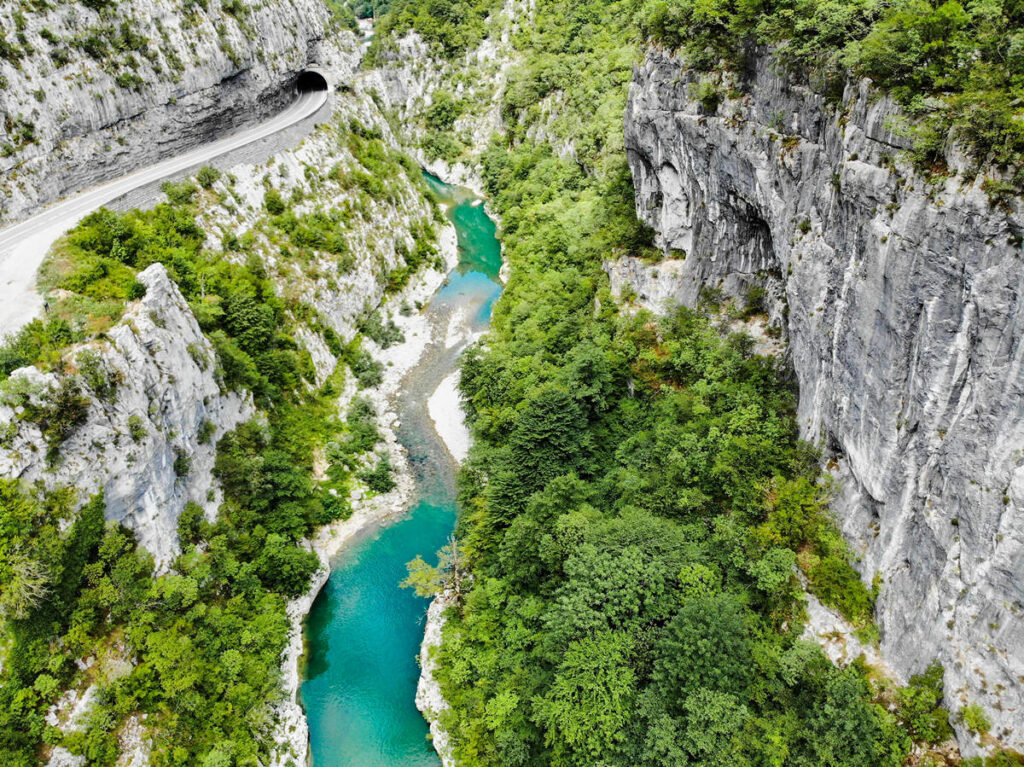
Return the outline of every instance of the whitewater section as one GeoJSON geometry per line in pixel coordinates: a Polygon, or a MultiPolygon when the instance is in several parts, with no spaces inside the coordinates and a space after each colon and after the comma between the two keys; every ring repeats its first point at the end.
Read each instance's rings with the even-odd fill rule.
{"type": "Polygon", "coordinates": [[[327,101],[329,88],[303,91],[288,108],[265,122],[100,185],[90,188],[51,206],[23,222],[0,230],[0,335],[16,332],[40,313],[43,307],[43,298],[32,288],[39,267],[53,243],[89,213],[138,188],[200,165],[226,153],[272,135],[315,114],[327,101]]]}
{"type": "Polygon", "coordinates": [[[427,176],[427,181],[446,205],[458,237],[459,263],[425,310],[434,340],[403,381],[398,404],[399,436],[416,479],[413,505],[400,522],[375,529],[348,545],[335,560],[330,578],[313,605],[306,623],[307,660],[301,696],[308,720],[313,767],[436,767],[441,764],[428,739],[428,726],[414,704],[420,670],[416,658],[423,635],[428,601],[397,585],[406,576],[406,563],[419,555],[432,562],[454,528],[456,518],[454,481],[457,461],[469,447],[456,390],[458,356],[467,343],[485,331],[501,287],[498,276],[502,261],[494,224],[473,195],[427,176]]]}

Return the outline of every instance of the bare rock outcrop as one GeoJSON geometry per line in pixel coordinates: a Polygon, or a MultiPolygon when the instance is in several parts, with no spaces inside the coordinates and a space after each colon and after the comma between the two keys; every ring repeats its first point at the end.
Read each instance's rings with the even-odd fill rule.
{"type": "Polygon", "coordinates": [[[454,604],[454,595],[446,592],[437,596],[431,601],[427,614],[426,623],[420,653],[421,674],[418,681],[415,701],[418,709],[429,722],[432,742],[435,750],[440,758],[444,767],[451,767],[455,764],[449,735],[440,724],[439,715],[451,706],[443,696],[439,683],[435,676],[437,662],[433,654],[441,645],[445,611],[454,604]]]}
{"type": "MultiPolygon", "coordinates": [[[[66,354],[70,365],[81,365],[87,354],[97,362],[96,374],[110,383],[109,393],[97,394],[86,381],[83,389],[90,402],[84,422],[60,445],[58,454],[49,456],[46,441],[38,425],[24,419],[15,406],[0,406],[0,423],[9,434],[0,449],[0,476],[77,488],[82,500],[99,491],[104,492],[107,519],[119,521],[134,530],[141,544],[153,554],[159,565],[166,565],[178,553],[177,519],[188,501],[199,503],[212,520],[221,498],[212,476],[217,438],[254,415],[251,397],[223,390],[216,376],[216,355],[182,295],[161,264],[153,264],[137,276],[147,292],[107,334],[109,341],[79,347],[66,354]]],[[[14,372],[11,379],[27,382],[38,397],[46,399],[68,376],[26,368],[14,372]]]]}

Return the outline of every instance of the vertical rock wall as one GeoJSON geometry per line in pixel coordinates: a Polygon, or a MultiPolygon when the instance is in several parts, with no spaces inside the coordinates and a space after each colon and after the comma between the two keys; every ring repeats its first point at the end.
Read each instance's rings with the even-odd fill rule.
{"type": "Polygon", "coordinates": [[[297,76],[310,62],[341,57],[324,39],[330,15],[322,0],[213,0],[183,4],[172,0],[115,0],[105,3],[61,2],[44,10],[19,2],[6,3],[0,9],[0,225],[25,217],[40,206],[88,186],[113,178],[265,117],[287,105],[297,76]]]}
{"type": "Polygon", "coordinates": [[[661,244],[675,259],[654,290],[650,268],[622,262],[607,265],[614,283],[691,304],[708,285],[741,297],[750,284],[767,287],[770,314],[789,338],[791,361],[800,385],[799,418],[802,436],[822,446],[842,488],[832,507],[856,553],[864,580],[883,579],[877,613],[885,658],[904,677],[922,670],[937,657],[946,668],[947,702],[954,711],[969,701],[983,704],[993,721],[992,735],[1005,745],[1024,748],[1024,314],[1021,307],[1024,274],[1022,211],[993,208],[974,180],[930,183],[914,175],[899,155],[905,141],[886,129],[894,107],[862,84],[850,86],[837,108],[775,73],[770,57],[762,55],[738,99],[725,98],[712,113],[692,96],[695,78],[680,60],[653,49],[635,74],[625,120],[626,146],[635,184],[638,215],[658,231],[661,244]]]}

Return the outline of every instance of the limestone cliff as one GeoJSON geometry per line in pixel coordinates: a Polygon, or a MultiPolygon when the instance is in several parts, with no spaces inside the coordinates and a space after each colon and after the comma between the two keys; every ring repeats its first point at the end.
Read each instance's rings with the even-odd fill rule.
{"type": "Polygon", "coordinates": [[[348,55],[323,39],[330,15],[322,0],[272,0],[260,3],[232,0],[182,4],[168,0],[116,0],[107,3],[3,4],[0,8],[0,225],[23,217],[42,205],[80,189],[146,165],[279,110],[292,98],[296,77],[311,62],[353,70],[358,60],[353,48],[348,55]]]}
{"type": "Polygon", "coordinates": [[[6,432],[0,451],[0,475],[77,488],[83,501],[94,492],[104,491],[108,518],[130,526],[160,565],[166,565],[177,553],[177,518],[188,501],[200,503],[212,520],[220,500],[212,476],[216,439],[253,415],[251,397],[222,391],[215,376],[216,353],[200,329],[182,295],[161,264],[154,264],[138,275],[147,289],[145,297],[130,307],[123,320],[107,333],[108,341],[75,347],[67,352],[68,374],[43,373],[33,367],[15,371],[6,389],[22,389],[18,381],[31,387],[31,397],[45,401],[65,382],[78,379],[75,368],[84,366],[88,354],[98,361],[97,376],[82,376],[89,403],[85,419],[60,447],[56,460],[48,456],[40,426],[23,417],[24,407],[11,397],[0,408],[0,421],[6,432]]]}
{"type": "MultiPolygon", "coordinates": [[[[905,678],[937,658],[945,665],[947,704],[954,710],[976,701],[988,710],[998,742],[1020,749],[1024,744],[1024,583],[1020,578],[1024,555],[1024,418],[1022,210],[993,208],[974,177],[924,180],[900,156],[906,143],[887,128],[895,107],[862,83],[850,85],[837,107],[779,75],[766,54],[735,92],[720,84],[721,102],[694,98],[696,76],[678,59],[654,49],[635,71],[624,125],[639,215],[657,230],[660,244],[674,258],[668,270],[633,263],[608,263],[613,282],[663,305],[669,298],[692,304],[707,286],[741,297],[751,284],[766,287],[768,312],[789,340],[789,354],[800,387],[799,418],[802,436],[822,446],[842,488],[831,507],[856,552],[864,579],[882,578],[877,613],[885,659],[905,678]]],[[[974,752],[963,731],[961,745],[974,752]]]]}

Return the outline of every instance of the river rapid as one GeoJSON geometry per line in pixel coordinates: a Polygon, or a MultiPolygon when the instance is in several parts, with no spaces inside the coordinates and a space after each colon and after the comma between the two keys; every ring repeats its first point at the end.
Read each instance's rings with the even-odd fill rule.
{"type": "MultiPolygon", "coordinates": [[[[410,511],[395,524],[372,530],[345,548],[332,564],[331,576],[315,601],[306,621],[307,660],[300,694],[309,724],[311,756],[314,767],[434,767],[441,764],[427,738],[429,728],[413,702],[420,671],[416,659],[422,637],[428,601],[397,585],[406,576],[406,563],[420,554],[432,564],[455,526],[455,473],[458,466],[442,440],[428,410],[428,401],[457,367],[458,356],[468,343],[487,330],[494,302],[500,294],[501,254],[493,223],[473,193],[424,174],[429,185],[445,207],[458,235],[459,263],[425,309],[435,340],[402,383],[398,409],[401,425],[398,436],[406,450],[418,486],[410,511]]],[[[434,416],[450,425],[457,402],[439,393],[431,404],[434,416]]]]}

